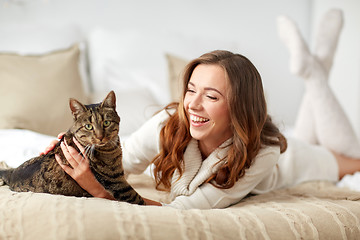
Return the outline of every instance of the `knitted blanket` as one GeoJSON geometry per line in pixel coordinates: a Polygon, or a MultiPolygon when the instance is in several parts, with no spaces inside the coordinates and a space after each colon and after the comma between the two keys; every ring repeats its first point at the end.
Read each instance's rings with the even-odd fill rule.
{"type": "MultiPolygon", "coordinates": [[[[265,194],[248,197],[237,204],[226,209],[200,210],[179,210],[168,207],[146,206],[133,205],[126,203],[94,198],[80,198],[38,193],[18,193],[10,191],[7,186],[0,187],[0,239],[149,239],[255,239],[358,239],[360,235],[360,193],[344,189],[327,182],[309,182],[290,188],[278,190],[265,194]]],[[[156,200],[168,201],[169,197],[166,193],[155,191],[152,179],[146,175],[138,175],[129,177],[129,182],[145,197],[156,200]]]]}

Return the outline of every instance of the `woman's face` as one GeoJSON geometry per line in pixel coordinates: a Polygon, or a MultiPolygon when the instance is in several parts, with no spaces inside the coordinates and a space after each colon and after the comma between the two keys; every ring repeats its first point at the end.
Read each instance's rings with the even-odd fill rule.
{"type": "Polygon", "coordinates": [[[228,85],[223,68],[218,65],[212,64],[200,64],[194,69],[187,87],[187,91],[184,100],[184,107],[190,123],[190,132],[191,136],[209,147],[215,148],[234,135],[233,134],[230,126],[231,124],[228,107],[227,98],[228,85]]]}

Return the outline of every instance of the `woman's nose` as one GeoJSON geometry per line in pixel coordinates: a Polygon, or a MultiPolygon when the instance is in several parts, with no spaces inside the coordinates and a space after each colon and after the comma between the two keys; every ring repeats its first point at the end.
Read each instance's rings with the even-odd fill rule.
{"type": "Polygon", "coordinates": [[[197,94],[198,95],[194,95],[190,102],[189,107],[189,108],[193,109],[197,109],[201,108],[201,96],[197,94]]]}

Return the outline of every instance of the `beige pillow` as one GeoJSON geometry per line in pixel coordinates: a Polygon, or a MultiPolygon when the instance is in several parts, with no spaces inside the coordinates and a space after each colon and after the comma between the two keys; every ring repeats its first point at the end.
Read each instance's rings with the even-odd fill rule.
{"type": "Polygon", "coordinates": [[[79,59],[80,51],[77,45],[75,45],[68,49],[54,52],[43,55],[26,56],[4,53],[0,54],[0,101],[2,104],[0,112],[0,128],[12,128],[27,129],[50,135],[56,135],[60,132],[65,131],[72,125],[72,116],[69,107],[69,98],[72,97],[82,101],[86,100],[79,72],[79,59]]]}
{"type": "Polygon", "coordinates": [[[168,69],[168,74],[171,97],[172,101],[176,101],[176,102],[180,101],[180,99],[182,91],[182,79],[183,71],[185,70],[185,66],[190,62],[186,60],[177,56],[170,54],[166,54],[166,57],[168,69]]]}

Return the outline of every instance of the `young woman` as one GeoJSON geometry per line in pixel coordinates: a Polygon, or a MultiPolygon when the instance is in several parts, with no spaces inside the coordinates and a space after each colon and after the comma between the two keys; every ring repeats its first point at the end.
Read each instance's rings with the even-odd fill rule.
{"type": "MultiPolygon", "coordinates": [[[[189,63],[186,68],[183,80],[183,92],[181,102],[170,105],[152,118],[123,143],[123,164],[126,173],[141,173],[152,163],[157,188],[169,191],[172,197],[172,202],[164,205],[182,209],[196,208],[202,209],[227,207],[238,202],[249,193],[260,194],[274,189],[293,185],[304,181],[319,180],[337,181],[346,174],[350,174],[360,170],[360,151],[358,142],[348,120],[336,100],[326,81],[330,68],[323,67],[332,55],[322,59],[313,57],[304,47],[304,43],[300,40],[296,50],[301,49],[304,60],[298,62],[299,75],[306,73],[306,93],[299,118],[306,118],[306,124],[300,119],[297,123],[297,130],[302,129],[295,139],[286,139],[272,121],[268,114],[260,75],[252,63],[244,56],[226,51],[216,51],[205,54],[189,63]],[[302,131],[309,131],[311,134],[304,135],[302,131]],[[333,116],[326,118],[330,110],[333,116]],[[311,118],[312,124],[308,123],[311,118]]],[[[95,197],[114,199],[96,180],[89,167],[88,160],[83,158],[72,148],[62,144],[62,149],[72,168],[60,164],[67,173],[71,176],[86,190],[95,197]]],[[[282,24],[294,30],[290,22],[285,19],[282,24]]],[[[148,205],[160,205],[162,204],[146,199],[148,205]]],[[[295,32],[295,37],[299,40],[299,34],[295,32]]]]}

